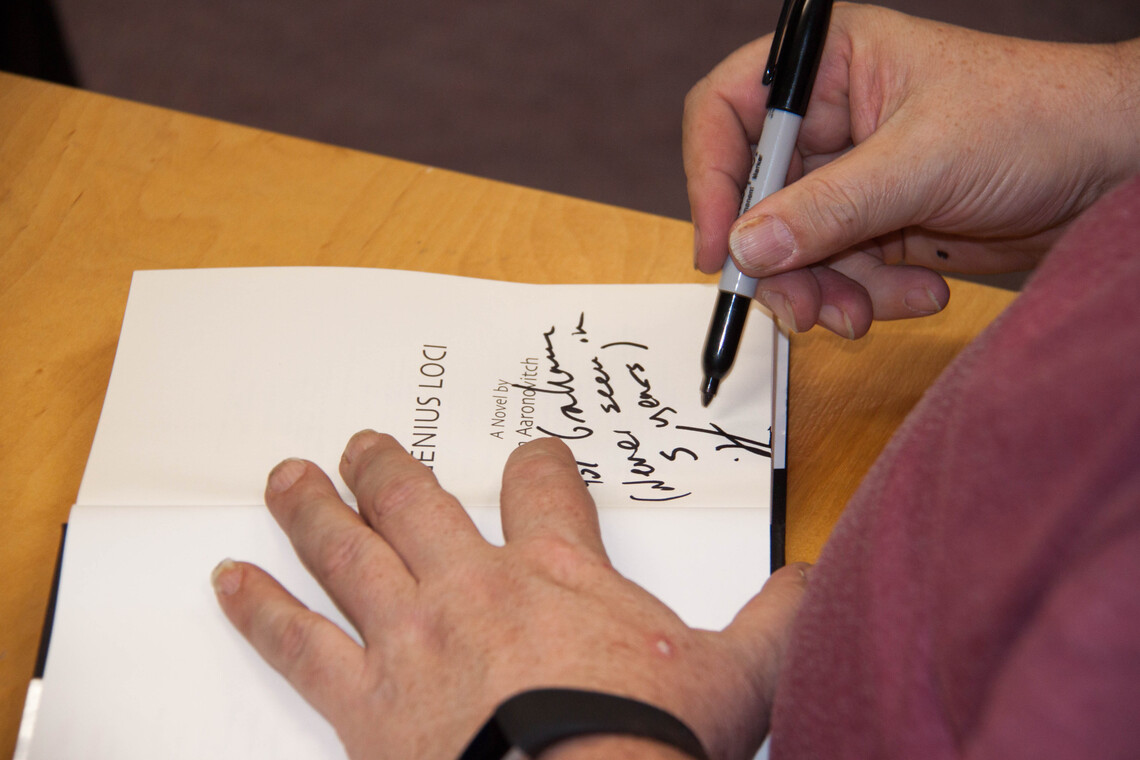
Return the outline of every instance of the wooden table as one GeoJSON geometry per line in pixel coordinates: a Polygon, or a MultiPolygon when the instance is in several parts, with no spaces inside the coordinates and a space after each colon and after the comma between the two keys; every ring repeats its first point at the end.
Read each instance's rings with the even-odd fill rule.
{"type": "MultiPolygon", "coordinates": [[[[691,227],[686,223],[245,128],[0,74],[0,579],[0,757],[11,756],[28,680],[33,669],[61,527],[75,498],[107,385],[132,270],[154,268],[283,265],[383,266],[532,282],[675,282],[708,280],[690,266],[691,227]]],[[[788,559],[814,559],[850,494],[902,418],[947,362],[1013,298],[1006,292],[959,281],[945,313],[922,320],[876,325],[869,336],[852,344],[819,330],[793,338],[791,372],[788,559]]]]}

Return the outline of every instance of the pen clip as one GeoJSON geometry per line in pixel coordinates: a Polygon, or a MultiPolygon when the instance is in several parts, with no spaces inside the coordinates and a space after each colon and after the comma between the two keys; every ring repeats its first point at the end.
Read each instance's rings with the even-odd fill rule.
{"type": "Polygon", "coordinates": [[[820,63],[827,34],[833,0],[787,0],[782,7],[778,27],[775,34],[763,80],[768,87],[767,107],[781,110],[804,116],[817,70],[820,63]]]}
{"type": "Polygon", "coordinates": [[[780,56],[780,51],[786,43],[787,38],[788,18],[790,14],[792,4],[798,0],[785,0],[781,8],[761,83],[766,86],[771,84],[775,77],[777,62],[780,56]]]}

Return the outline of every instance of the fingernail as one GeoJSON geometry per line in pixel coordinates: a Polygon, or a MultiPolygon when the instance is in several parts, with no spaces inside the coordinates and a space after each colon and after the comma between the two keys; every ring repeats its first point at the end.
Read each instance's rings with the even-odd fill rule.
{"type": "Polygon", "coordinates": [[[267,491],[274,493],[280,493],[289,489],[299,480],[306,468],[305,460],[298,459],[287,459],[278,464],[270,473],[267,484],[267,491]]]}
{"type": "Polygon", "coordinates": [[[820,308],[819,322],[834,332],[850,340],[854,340],[855,336],[852,324],[847,314],[834,305],[827,304],[820,308]]]}
{"type": "Polygon", "coordinates": [[[379,436],[375,431],[369,430],[363,430],[353,435],[349,441],[342,455],[342,460],[344,464],[350,464],[356,460],[359,456],[372,447],[378,442],[379,436]]]}
{"type": "Polygon", "coordinates": [[[693,230],[693,265],[695,269],[699,269],[699,257],[701,236],[700,235],[700,228],[694,225],[693,230]]]}
{"type": "Polygon", "coordinates": [[[781,292],[766,290],[757,291],[756,297],[770,310],[781,325],[794,332],[798,332],[793,312],[787,299],[781,292]]]}
{"type": "Polygon", "coordinates": [[[904,300],[905,305],[915,313],[921,315],[927,315],[936,313],[942,310],[943,306],[938,301],[930,289],[920,288],[916,288],[906,293],[904,300]]]}
{"type": "Polygon", "coordinates": [[[238,591],[241,585],[242,577],[241,567],[231,559],[227,558],[221,561],[211,572],[211,583],[216,593],[222,595],[229,596],[238,591]]]}
{"type": "Polygon", "coordinates": [[[781,221],[772,217],[765,216],[737,225],[730,234],[729,245],[733,257],[742,269],[747,269],[751,273],[764,273],[790,258],[795,252],[794,240],[786,225],[781,221]]]}

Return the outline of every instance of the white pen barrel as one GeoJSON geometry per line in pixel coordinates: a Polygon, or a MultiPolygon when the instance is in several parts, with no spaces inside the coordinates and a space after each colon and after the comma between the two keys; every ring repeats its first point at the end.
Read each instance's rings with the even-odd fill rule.
{"type": "MultiPolygon", "coordinates": [[[[742,215],[763,198],[775,192],[784,186],[802,119],[800,115],[772,107],[768,111],[738,215],[742,215]]],[[[724,265],[718,287],[722,291],[736,293],[750,298],[754,296],[757,283],[756,279],[741,274],[730,257],[724,265]]]]}

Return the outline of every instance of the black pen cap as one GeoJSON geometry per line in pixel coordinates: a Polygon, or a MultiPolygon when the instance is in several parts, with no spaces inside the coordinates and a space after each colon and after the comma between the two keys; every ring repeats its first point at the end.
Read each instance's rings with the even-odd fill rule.
{"type": "Polygon", "coordinates": [[[823,50],[830,19],[832,0],[786,0],[781,12],[764,77],[764,83],[770,86],[766,107],[792,112],[803,117],[806,110],[823,50]]]}

